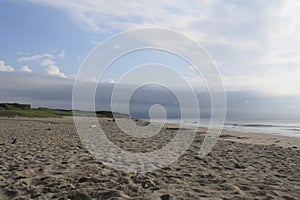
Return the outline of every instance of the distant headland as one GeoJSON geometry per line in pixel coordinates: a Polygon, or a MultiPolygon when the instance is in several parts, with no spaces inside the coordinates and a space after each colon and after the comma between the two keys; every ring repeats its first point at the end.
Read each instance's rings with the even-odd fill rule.
{"type": "Polygon", "coordinates": [[[76,117],[77,115],[82,116],[94,116],[95,112],[97,117],[106,117],[111,118],[115,117],[120,118],[128,117],[128,115],[120,113],[108,111],[98,111],[94,112],[88,111],[80,111],[76,110],[76,111],[71,110],[57,109],[45,108],[47,107],[32,108],[30,104],[12,103],[0,103],[0,117],[15,117],[46,118],[60,118],[66,116],[73,116],[73,113],[76,112],[76,117]]]}

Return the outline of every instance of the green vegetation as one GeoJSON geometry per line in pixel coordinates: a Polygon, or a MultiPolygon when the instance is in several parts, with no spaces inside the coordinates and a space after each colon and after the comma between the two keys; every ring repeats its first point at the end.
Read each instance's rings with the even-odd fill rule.
{"type": "MultiPolygon", "coordinates": [[[[73,116],[73,111],[71,110],[56,109],[42,108],[32,108],[29,104],[7,103],[0,103],[0,117],[26,117],[33,118],[37,117],[42,118],[60,118],[64,116],[73,116]]],[[[105,117],[112,118],[113,116],[118,118],[119,117],[128,117],[128,115],[118,113],[114,113],[114,114],[110,111],[98,111],[96,112],[97,117],[105,117]]],[[[76,116],[94,116],[95,114],[96,113],[86,111],[76,111],[76,116]]]]}
{"type": "Polygon", "coordinates": [[[10,103],[9,103],[0,103],[0,110],[29,110],[31,109],[31,105],[27,104],[10,103]]]}

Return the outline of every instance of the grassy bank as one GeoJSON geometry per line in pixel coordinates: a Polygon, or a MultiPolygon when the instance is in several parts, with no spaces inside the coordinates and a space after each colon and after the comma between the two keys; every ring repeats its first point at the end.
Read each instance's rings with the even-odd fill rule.
{"type": "MultiPolygon", "coordinates": [[[[1,103],[0,106],[0,117],[8,117],[12,118],[17,117],[41,118],[60,118],[66,116],[73,116],[73,111],[71,110],[56,109],[42,108],[32,108],[29,104],[7,103],[1,103]]],[[[118,113],[113,113],[110,111],[97,111],[96,113],[97,117],[106,117],[110,118],[117,117],[128,117],[127,115],[118,113]]],[[[94,116],[95,114],[94,112],[82,111],[76,111],[76,116],[94,116]]]]}

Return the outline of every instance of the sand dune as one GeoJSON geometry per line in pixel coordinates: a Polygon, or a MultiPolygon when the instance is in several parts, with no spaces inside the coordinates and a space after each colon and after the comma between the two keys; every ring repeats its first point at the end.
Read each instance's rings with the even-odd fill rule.
{"type": "MultiPolygon", "coordinates": [[[[188,150],[175,162],[168,166],[153,172],[141,173],[126,173],[112,169],[93,158],[80,142],[72,118],[54,119],[32,119],[20,118],[10,119],[0,118],[0,199],[28,199],[32,198],[41,199],[300,199],[300,140],[295,138],[258,134],[224,132],[213,150],[203,159],[198,158],[198,153],[205,134],[205,129],[200,129],[194,141],[188,150]]],[[[117,145],[127,150],[134,151],[150,151],[161,148],[165,144],[174,136],[177,130],[163,130],[160,134],[147,139],[137,139],[121,133],[115,123],[106,119],[101,119],[101,124],[105,130],[110,132],[108,136],[117,145]]]]}

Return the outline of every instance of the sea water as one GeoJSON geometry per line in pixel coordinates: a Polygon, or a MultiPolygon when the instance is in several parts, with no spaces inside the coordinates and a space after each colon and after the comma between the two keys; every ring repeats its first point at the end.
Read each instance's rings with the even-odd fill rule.
{"type": "MultiPolygon", "coordinates": [[[[232,120],[226,120],[224,124],[223,130],[232,131],[245,132],[254,133],[271,134],[280,135],[292,137],[296,137],[300,138],[300,119],[296,120],[290,120],[285,119],[281,120],[278,119],[274,120],[248,120],[250,119],[244,120],[236,120],[230,119],[232,120]]],[[[198,120],[192,119],[184,120],[180,121],[179,119],[174,119],[170,120],[166,121],[170,123],[175,123],[177,124],[181,122],[182,123],[188,125],[198,126],[201,127],[206,127],[206,129],[209,125],[210,121],[209,119],[202,119],[198,120]]]]}

